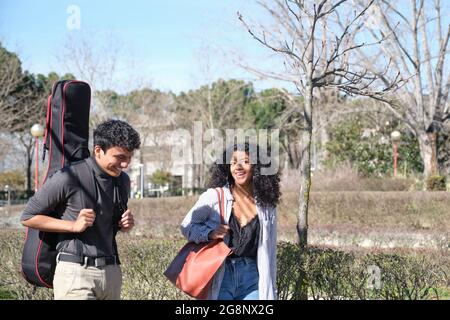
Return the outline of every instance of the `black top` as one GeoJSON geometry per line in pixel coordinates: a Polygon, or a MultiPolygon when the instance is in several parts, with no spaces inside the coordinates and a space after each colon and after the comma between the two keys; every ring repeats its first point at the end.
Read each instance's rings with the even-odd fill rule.
{"type": "Polygon", "coordinates": [[[256,258],[257,254],[257,250],[259,241],[260,225],[258,216],[256,216],[242,228],[234,214],[234,211],[232,211],[228,224],[230,228],[230,242],[233,252],[230,256],[231,258],[242,257],[247,257],[256,258]]]}
{"type": "MultiPolygon", "coordinates": [[[[69,233],[61,233],[57,247],[58,251],[75,254],[79,254],[77,244],[77,240],[81,241],[83,245],[83,254],[92,257],[100,257],[104,256],[117,255],[117,251],[115,239],[115,227],[117,220],[114,216],[114,177],[109,175],[101,169],[93,157],[90,157],[85,160],[94,173],[96,188],[96,195],[97,205],[93,208],[96,213],[95,221],[93,226],[87,228],[84,232],[75,234],[69,233]]],[[[38,214],[42,214],[47,215],[54,211],[61,219],[72,221],[76,220],[80,211],[86,204],[82,202],[83,197],[81,193],[86,191],[80,190],[77,179],[66,169],[62,169],[51,176],[29,201],[22,215],[21,220],[26,220],[38,214]]],[[[126,175],[126,184],[121,187],[129,191],[129,179],[126,175]]]]}

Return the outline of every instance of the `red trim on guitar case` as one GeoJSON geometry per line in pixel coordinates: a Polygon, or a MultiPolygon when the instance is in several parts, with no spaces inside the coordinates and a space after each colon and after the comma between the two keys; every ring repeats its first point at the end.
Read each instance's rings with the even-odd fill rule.
{"type": "MultiPolygon", "coordinates": [[[[35,268],[36,274],[37,276],[43,285],[48,288],[52,288],[54,287],[50,285],[45,282],[41,277],[38,269],[39,263],[39,257],[42,246],[42,238],[39,244],[38,249],[35,260],[36,270],[35,268]]],[[[45,237],[45,234],[44,235],[45,237]]]]}

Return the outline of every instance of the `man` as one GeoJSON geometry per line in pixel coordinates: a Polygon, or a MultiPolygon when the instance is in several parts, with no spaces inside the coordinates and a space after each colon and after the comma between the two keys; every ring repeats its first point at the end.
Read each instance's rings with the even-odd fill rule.
{"type": "Polygon", "coordinates": [[[120,299],[122,276],[115,237],[118,230],[126,232],[135,226],[131,210],[125,210],[130,184],[128,175],[121,171],[128,167],[134,152],[140,145],[139,135],[128,123],[117,120],[110,120],[100,124],[94,131],[94,147],[92,156],[78,163],[59,170],[46,181],[41,189],[29,200],[20,220],[24,226],[47,232],[59,232],[57,264],[53,283],[55,299],[120,299]],[[75,166],[80,167],[81,163],[84,167],[93,179],[79,179],[80,175],[74,174],[75,166]],[[50,216],[51,212],[56,213],[57,218],[50,216]],[[95,183],[94,188],[85,184],[95,183]],[[94,190],[95,197],[87,190],[94,190]]]}

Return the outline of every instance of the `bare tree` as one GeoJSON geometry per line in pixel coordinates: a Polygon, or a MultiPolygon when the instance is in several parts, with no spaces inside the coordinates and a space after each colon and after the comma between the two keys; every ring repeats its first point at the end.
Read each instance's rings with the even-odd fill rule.
{"type": "Polygon", "coordinates": [[[120,85],[124,85],[123,81],[119,83],[116,76],[124,68],[123,63],[125,61],[124,54],[123,43],[116,37],[112,35],[107,35],[85,31],[74,35],[68,35],[61,49],[55,57],[63,69],[75,75],[80,80],[88,82],[92,89],[92,96],[90,124],[93,126],[107,119],[111,116],[108,112],[107,107],[110,103],[108,94],[99,94],[103,91],[110,90],[116,90],[120,85]]]}
{"type": "Polygon", "coordinates": [[[45,97],[42,86],[31,74],[22,71],[21,62],[15,54],[7,51],[0,45],[0,111],[2,115],[0,118],[0,130],[4,132],[19,132],[29,130],[32,124],[43,119],[44,113],[45,97]]]}
{"type": "Polygon", "coordinates": [[[20,59],[13,53],[9,52],[0,45],[0,111],[2,115],[0,118],[0,131],[11,141],[15,141],[12,145],[13,151],[25,156],[20,158],[16,165],[24,159],[23,167],[26,168],[26,184],[28,196],[31,194],[31,167],[34,150],[34,142],[30,133],[30,129],[33,124],[38,123],[44,124],[45,118],[45,110],[47,92],[46,87],[45,77],[41,80],[31,74],[22,71],[20,59]]]}
{"type": "MultiPolygon", "coordinates": [[[[396,96],[386,96],[380,99],[391,113],[406,125],[419,141],[420,151],[424,166],[424,175],[427,176],[438,173],[437,152],[436,144],[439,132],[442,130],[443,122],[450,117],[448,102],[448,97],[450,86],[450,74],[448,65],[450,26],[448,19],[450,13],[448,3],[442,7],[440,0],[427,1],[421,0],[397,1],[377,0],[372,7],[370,18],[365,25],[368,35],[377,40],[385,35],[390,34],[383,46],[378,47],[382,61],[391,60],[390,71],[380,76],[383,82],[388,85],[396,74],[400,73],[408,82],[396,96]]],[[[379,73],[381,69],[379,64],[369,58],[364,52],[360,52],[362,60],[366,62],[365,66],[375,73],[379,73]]]]}
{"type": "Polygon", "coordinates": [[[85,32],[74,35],[68,35],[61,49],[58,53],[56,57],[62,67],[74,74],[81,79],[90,83],[98,90],[111,89],[114,83],[118,67],[119,56],[121,55],[121,44],[119,40],[113,36],[101,35],[97,33],[89,33],[85,32]]]}
{"type": "Polygon", "coordinates": [[[146,87],[143,87],[121,95],[111,90],[97,91],[97,98],[103,102],[104,113],[111,117],[119,118],[128,122],[139,132],[141,140],[141,147],[136,156],[137,161],[144,165],[143,171],[147,172],[152,165],[161,170],[171,172],[174,164],[171,158],[171,133],[175,128],[173,109],[174,99],[173,94],[163,92],[146,87]]]}
{"type": "Polygon", "coordinates": [[[311,144],[314,125],[314,107],[321,107],[316,102],[315,91],[319,88],[334,88],[346,94],[368,95],[377,96],[396,87],[399,83],[399,77],[388,83],[381,83],[377,81],[380,75],[371,72],[366,68],[355,63],[354,55],[357,49],[380,44],[383,39],[377,39],[374,43],[358,42],[356,36],[364,22],[365,16],[374,1],[372,0],[359,10],[355,10],[347,0],[334,1],[330,0],[313,1],[293,0],[274,0],[272,1],[257,1],[260,6],[265,9],[274,24],[270,27],[267,23],[261,24],[259,28],[252,25],[238,12],[238,16],[252,37],[264,46],[283,58],[285,70],[279,73],[251,67],[247,69],[261,75],[293,83],[304,100],[303,104],[298,105],[304,120],[300,141],[301,152],[299,206],[297,228],[300,247],[306,247],[307,241],[309,195],[311,186],[311,144]]]}
{"type": "Polygon", "coordinates": [[[140,132],[142,147],[140,154],[140,161],[145,165],[149,161],[157,163],[162,171],[170,171],[173,165],[169,145],[170,132],[175,129],[174,116],[170,108],[174,104],[172,95],[155,90],[145,88],[143,89],[134,91],[128,94],[134,107],[132,108],[126,108],[129,114],[128,119],[131,124],[140,132]]]}
{"type": "MultiPolygon", "coordinates": [[[[17,94],[24,82],[24,77],[21,66],[21,63],[17,56],[3,48],[0,42],[0,111],[9,115],[14,108],[14,104],[19,104],[21,99],[25,99],[26,96],[19,97],[17,94]]],[[[1,117],[1,128],[9,128],[17,121],[15,121],[9,117],[1,117]]]]}

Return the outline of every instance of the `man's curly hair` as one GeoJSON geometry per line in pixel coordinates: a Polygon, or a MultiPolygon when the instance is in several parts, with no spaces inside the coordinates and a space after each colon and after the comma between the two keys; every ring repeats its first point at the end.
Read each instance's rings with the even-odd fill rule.
{"type": "Polygon", "coordinates": [[[127,123],[123,121],[119,120],[108,120],[98,125],[93,134],[94,142],[94,146],[98,144],[105,153],[110,147],[119,147],[132,151],[140,148],[140,137],[138,132],[134,129],[127,123]]]}
{"type": "Polygon", "coordinates": [[[261,206],[266,207],[276,207],[279,201],[281,195],[279,182],[281,181],[278,173],[271,175],[265,175],[261,174],[261,168],[269,165],[262,164],[260,160],[261,149],[257,144],[256,146],[246,143],[244,144],[235,144],[228,148],[223,152],[221,164],[218,160],[210,167],[210,179],[207,187],[213,188],[222,187],[227,184],[228,184],[231,190],[235,184],[235,183],[230,171],[230,160],[234,151],[245,151],[252,159],[252,157],[249,153],[250,151],[256,150],[256,163],[252,163],[253,175],[253,191],[256,203],[261,206]]]}

